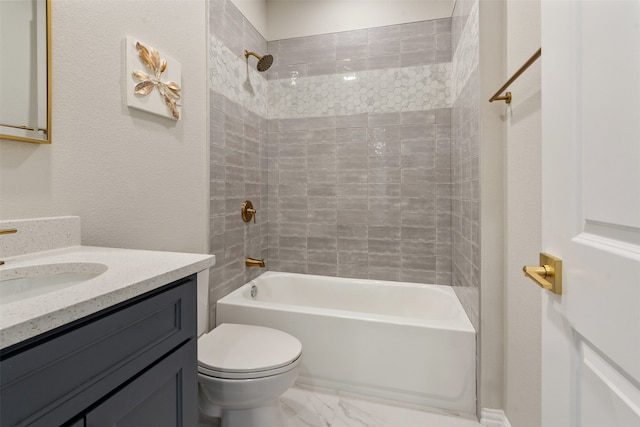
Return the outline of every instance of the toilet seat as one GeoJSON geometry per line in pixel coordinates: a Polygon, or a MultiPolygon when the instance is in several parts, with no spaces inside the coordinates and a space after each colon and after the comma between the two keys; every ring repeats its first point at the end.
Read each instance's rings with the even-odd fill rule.
{"type": "Polygon", "coordinates": [[[200,365],[198,365],[198,373],[206,376],[223,379],[257,379],[277,375],[288,371],[294,368],[299,364],[300,357],[290,364],[276,369],[260,371],[232,372],[211,369],[200,365]]]}
{"type": "Polygon", "coordinates": [[[242,379],[261,378],[276,375],[290,370],[299,365],[302,346],[299,340],[289,334],[275,329],[251,325],[229,324],[222,324],[198,339],[198,373],[212,377],[230,379],[242,379]]]}

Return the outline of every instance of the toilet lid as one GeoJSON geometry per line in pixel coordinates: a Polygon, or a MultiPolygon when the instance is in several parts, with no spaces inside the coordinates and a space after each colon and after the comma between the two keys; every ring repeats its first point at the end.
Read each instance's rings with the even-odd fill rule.
{"type": "Polygon", "coordinates": [[[255,372],[277,370],[296,361],[301,354],[302,346],[299,340],[283,331],[259,326],[235,324],[222,324],[198,339],[198,365],[207,371],[223,373],[238,373],[244,374],[255,372]]]}

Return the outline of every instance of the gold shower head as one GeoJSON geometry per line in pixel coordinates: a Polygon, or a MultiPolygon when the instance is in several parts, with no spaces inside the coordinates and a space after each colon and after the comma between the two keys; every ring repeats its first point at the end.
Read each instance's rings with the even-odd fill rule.
{"type": "Polygon", "coordinates": [[[257,69],[259,72],[263,72],[269,69],[273,62],[273,57],[270,53],[263,56],[260,56],[254,52],[250,51],[244,50],[244,54],[246,59],[250,55],[254,56],[258,58],[257,69]]]}

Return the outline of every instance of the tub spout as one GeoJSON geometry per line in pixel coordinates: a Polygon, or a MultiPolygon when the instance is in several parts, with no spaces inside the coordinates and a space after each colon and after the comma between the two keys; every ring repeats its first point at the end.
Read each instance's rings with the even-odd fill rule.
{"type": "Polygon", "coordinates": [[[265,264],[263,259],[255,259],[247,257],[245,261],[245,265],[248,267],[265,267],[265,264]]]}

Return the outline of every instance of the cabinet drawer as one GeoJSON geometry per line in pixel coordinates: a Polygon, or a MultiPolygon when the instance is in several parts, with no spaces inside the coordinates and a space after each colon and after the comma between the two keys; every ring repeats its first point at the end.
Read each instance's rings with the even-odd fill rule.
{"type": "Polygon", "coordinates": [[[86,408],[179,345],[195,336],[196,328],[196,277],[193,275],[113,308],[107,309],[73,325],[62,327],[21,351],[5,356],[0,363],[0,426],[24,425],[60,425],[86,408]]]}

